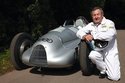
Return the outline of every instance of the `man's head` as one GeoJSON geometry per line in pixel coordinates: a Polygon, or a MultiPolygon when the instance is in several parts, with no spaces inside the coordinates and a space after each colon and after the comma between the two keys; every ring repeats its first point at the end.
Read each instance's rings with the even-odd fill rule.
{"type": "Polygon", "coordinates": [[[100,24],[103,18],[104,13],[103,12],[102,8],[98,7],[94,7],[91,12],[92,19],[95,24],[100,24]]]}

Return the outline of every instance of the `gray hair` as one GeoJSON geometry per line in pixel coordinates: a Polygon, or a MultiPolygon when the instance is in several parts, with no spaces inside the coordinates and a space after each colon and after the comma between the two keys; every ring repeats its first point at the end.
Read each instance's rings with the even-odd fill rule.
{"type": "Polygon", "coordinates": [[[101,11],[102,15],[104,15],[104,12],[102,8],[100,7],[95,7],[91,10],[91,14],[92,16],[92,12],[98,9],[101,11]]]}

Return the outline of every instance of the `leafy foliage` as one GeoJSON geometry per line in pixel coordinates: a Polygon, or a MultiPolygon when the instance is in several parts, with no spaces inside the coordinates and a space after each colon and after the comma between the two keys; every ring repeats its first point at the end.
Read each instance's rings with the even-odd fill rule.
{"type": "Polygon", "coordinates": [[[0,75],[3,75],[4,73],[12,71],[14,69],[12,63],[11,65],[10,54],[9,50],[5,50],[4,52],[0,53],[0,75]]]}
{"type": "Polygon", "coordinates": [[[8,47],[13,36],[19,32],[24,31],[29,31],[29,28],[27,24],[27,17],[26,13],[27,14],[26,10],[27,6],[31,3],[31,0],[27,1],[29,0],[8,0],[10,1],[6,0],[0,0],[0,9],[1,7],[0,12],[0,46],[4,47],[8,47]]]}

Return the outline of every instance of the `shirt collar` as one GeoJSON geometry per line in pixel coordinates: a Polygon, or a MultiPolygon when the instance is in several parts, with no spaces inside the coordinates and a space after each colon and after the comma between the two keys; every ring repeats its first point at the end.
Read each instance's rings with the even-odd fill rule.
{"type": "Polygon", "coordinates": [[[105,24],[106,20],[106,19],[107,18],[103,17],[101,24],[105,24]]]}

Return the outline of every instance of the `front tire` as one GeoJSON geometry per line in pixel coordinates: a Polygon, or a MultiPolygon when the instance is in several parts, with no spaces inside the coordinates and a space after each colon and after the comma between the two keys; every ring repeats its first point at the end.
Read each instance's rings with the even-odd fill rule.
{"type": "Polygon", "coordinates": [[[90,51],[90,50],[87,45],[85,41],[81,41],[80,44],[79,54],[80,56],[80,64],[81,70],[83,74],[83,75],[88,76],[92,74],[93,69],[93,65],[89,58],[88,58],[90,51]]]}
{"type": "Polygon", "coordinates": [[[10,47],[11,57],[12,63],[15,68],[15,69],[20,70],[28,68],[30,66],[25,65],[22,61],[21,59],[22,57],[23,52],[29,48],[29,46],[30,48],[33,43],[33,39],[32,36],[27,33],[23,32],[18,34],[12,39],[12,41],[10,47]]]}

